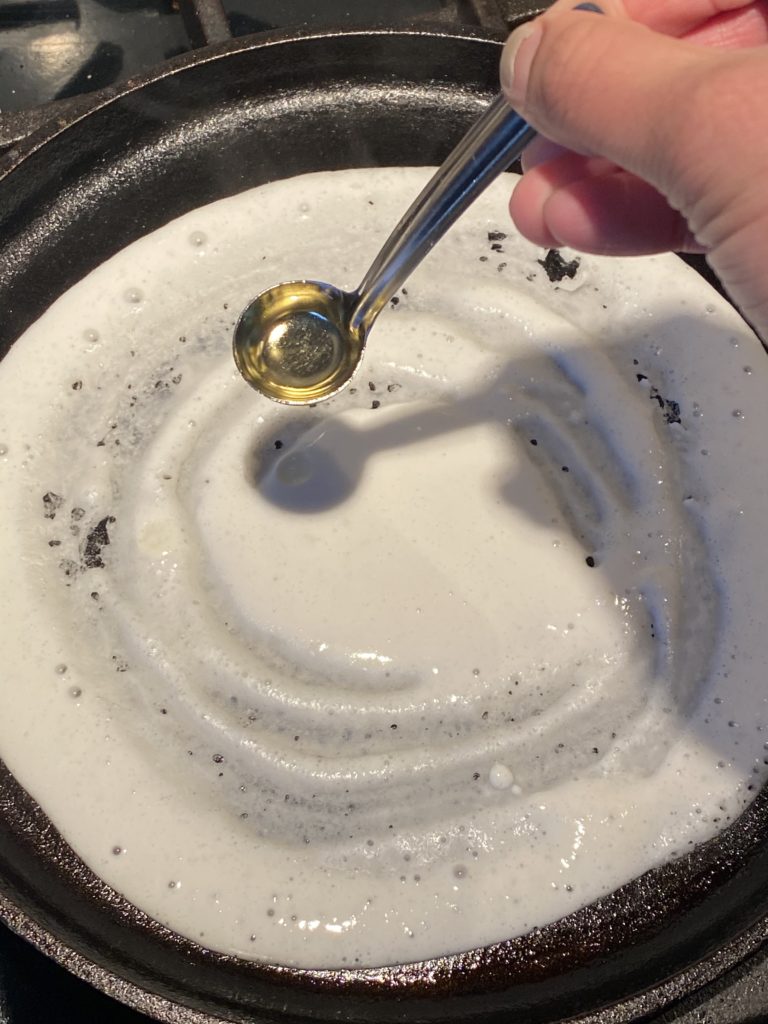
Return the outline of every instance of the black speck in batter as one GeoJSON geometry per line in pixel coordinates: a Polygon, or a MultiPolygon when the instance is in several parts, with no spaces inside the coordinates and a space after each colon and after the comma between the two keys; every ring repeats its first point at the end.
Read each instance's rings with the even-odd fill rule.
{"type": "Polygon", "coordinates": [[[45,518],[50,519],[54,519],[57,511],[61,506],[63,502],[63,497],[50,491],[43,495],[44,513],[45,518]]]}
{"type": "Polygon", "coordinates": [[[537,261],[545,270],[550,281],[554,283],[562,281],[565,277],[574,278],[580,265],[580,261],[577,257],[570,261],[564,261],[558,249],[549,249],[543,261],[542,259],[537,261]]]}
{"type": "Polygon", "coordinates": [[[656,401],[663,412],[665,421],[669,424],[681,424],[680,407],[678,402],[664,398],[659,392],[657,388],[652,386],[649,393],[650,399],[656,401]]]}
{"type": "Polygon", "coordinates": [[[86,537],[82,558],[84,568],[103,568],[104,564],[101,554],[103,548],[110,543],[107,527],[115,522],[115,516],[106,516],[96,524],[86,537]]]}

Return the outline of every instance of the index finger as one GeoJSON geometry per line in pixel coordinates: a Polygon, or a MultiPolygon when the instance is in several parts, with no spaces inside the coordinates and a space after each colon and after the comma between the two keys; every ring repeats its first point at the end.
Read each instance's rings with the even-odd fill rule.
{"type": "MultiPolygon", "coordinates": [[[[754,10],[759,11],[765,7],[763,0],[602,0],[601,4],[606,14],[628,18],[653,30],[671,36],[681,38],[703,29],[714,21],[748,15],[754,10]]],[[[570,0],[556,0],[543,17],[547,17],[560,11],[573,9],[574,3],[570,0]]]]}
{"type": "Polygon", "coordinates": [[[740,9],[726,12],[711,19],[703,25],[685,34],[684,38],[693,44],[728,49],[736,49],[746,47],[763,45],[768,42],[768,0],[757,0],[757,2],[740,9]]]}
{"type": "Polygon", "coordinates": [[[626,16],[658,32],[676,37],[683,37],[714,19],[737,12],[741,12],[754,6],[754,0],[671,0],[615,0],[617,13],[623,12],[626,16]]]}

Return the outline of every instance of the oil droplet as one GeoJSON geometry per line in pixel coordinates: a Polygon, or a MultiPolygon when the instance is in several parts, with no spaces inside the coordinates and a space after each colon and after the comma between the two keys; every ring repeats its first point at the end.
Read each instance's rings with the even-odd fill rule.
{"type": "Polygon", "coordinates": [[[207,235],[201,231],[194,231],[189,237],[189,243],[195,248],[201,248],[207,241],[207,235]]]}
{"type": "Polygon", "coordinates": [[[500,763],[495,763],[491,768],[489,774],[489,783],[493,788],[501,790],[507,789],[514,783],[514,777],[511,771],[507,766],[500,763]]]}
{"type": "Polygon", "coordinates": [[[144,295],[138,288],[130,288],[125,291],[124,296],[125,300],[130,304],[137,305],[142,302],[144,295]]]}

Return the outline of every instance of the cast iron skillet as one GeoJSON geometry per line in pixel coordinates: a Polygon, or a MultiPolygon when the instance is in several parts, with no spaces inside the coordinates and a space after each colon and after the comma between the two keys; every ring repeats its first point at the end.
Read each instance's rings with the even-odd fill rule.
{"type": "MultiPolygon", "coordinates": [[[[550,1022],[585,1015],[593,1022],[638,1020],[691,991],[746,954],[764,938],[763,916],[768,906],[768,800],[763,793],[733,827],[690,855],[633,882],[589,908],[525,937],[461,955],[403,967],[343,972],[300,971],[260,966],[206,951],[151,921],[97,879],[73,854],[35,805],[0,763],[0,909],[10,925],[71,969],[118,998],[167,1021],[410,1021],[550,1022]]],[[[182,60],[148,79],[126,86],[82,116],[38,133],[0,161],[0,355],[67,288],[131,241],[194,207],[267,181],[313,170],[372,165],[438,163],[497,88],[498,44],[482,36],[438,31],[373,31],[245,39],[182,60]]]]}

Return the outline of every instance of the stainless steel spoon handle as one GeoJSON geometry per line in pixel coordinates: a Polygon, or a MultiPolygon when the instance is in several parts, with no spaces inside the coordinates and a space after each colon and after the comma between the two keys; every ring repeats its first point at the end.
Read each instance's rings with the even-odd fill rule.
{"type": "Polygon", "coordinates": [[[357,301],[351,317],[351,328],[365,334],[383,307],[441,237],[483,190],[519,156],[536,132],[508,105],[504,96],[498,96],[451,153],[408,210],[389,237],[357,290],[357,301]]]}

